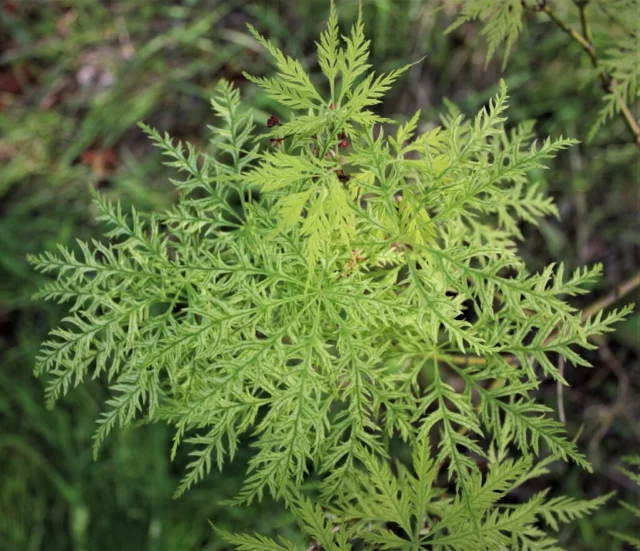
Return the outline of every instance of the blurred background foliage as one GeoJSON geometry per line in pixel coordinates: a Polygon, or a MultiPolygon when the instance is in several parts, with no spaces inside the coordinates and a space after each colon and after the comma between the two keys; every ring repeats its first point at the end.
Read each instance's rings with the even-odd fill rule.
{"type": "MultiPolygon", "coordinates": [[[[169,172],[136,124],[139,120],[206,148],[208,124],[215,124],[208,101],[220,77],[241,85],[244,99],[255,107],[259,125],[271,114],[287,115],[243,79],[241,72],[269,73],[269,61],[243,29],[248,21],[310,67],[314,66],[314,42],[328,15],[327,0],[253,2],[209,0],[19,0],[0,3],[0,370],[0,548],[11,550],[159,550],[222,549],[208,523],[243,532],[279,533],[296,538],[290,516],[279,506],[267,501],[248,509],[233,509],[220,502],[238,491],[244,470],[242,460],[221,474],[215,473],[177,502],[171,498],[187,458],[169,462],[170,430],[158,424],[112,435],[95,464],[91,457],[91,436],[106,395],[99,380],[71,392],[52,412],[45,409],[41,382],[32,377],[33,358],[46,333],[64,314],[64,309],[29,300],[41,278],[29,269],[24,256],[99,234],[87,186],[96,186],[115,199],[142,210],[163,209],[175,199],[169,172]]],[[[603,261],[606,278],[576,306],[583,307],[630,276],[637,268],[640,241],[638,151],[623,121],[615,118],[588,145],[585,141],[603,97],[585,53],[542,15],[532,13],[503,73],[500,59],[485,65],[486,46],[478,24],[467,24],[445,35],[458,10],[447,0],[362,0],[368,35],[372,39],[373,65],[382,72],[427,55],[388,96],[380,110],[401,120],[421,108],[423,129],[435,125],[449,100],[469,115],[482,106],[495,91],[499,76],[506,78],[511,94],[510,124],[537,118],[539,136],[573,136],[584,142],[554,160],[549,170],[531,175],[556,198],[562,217],[526,230],[521,250],[532,271],[559,259],[571,267],[603,261]]],[[[594,369],[565,372],[573,387],[563,393],[568,426],[595,466],[594,476],[567,465],[558,465],[549,483],[560,492],[579,497],[593,497],[615,489],[627,502],[638,502],[638,489],[617,469],[621,456],[638,451],[640,318],[636,313],[589,356],[594,369]]],[[[612,503],[593,518],[570,526],[562,537],[568,549],[624,549],[607,535],[607,530],[634,532],[638,527],[629,513],[612,503]]],[[[591,0],[595,39],[611,40],[635,22],[617,20],[604,0],[591,0]]],[[[343,26],[356,19],[356,0],[338,2],[343,26]]],[[[558,401],[555,384],[548,384],[539,393],[552,406],[558,401]]],[[[563,14],[576,24],[572,0],[556,0],[563,14]]]]}

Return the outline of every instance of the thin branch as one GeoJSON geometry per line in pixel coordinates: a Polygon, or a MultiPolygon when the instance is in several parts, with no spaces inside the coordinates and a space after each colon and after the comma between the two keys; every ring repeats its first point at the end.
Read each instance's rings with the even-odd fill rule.
{"type": "Polygon", "coordinates": [[[583,48],[590,57],[594,66],[597,66],[599,61],[594,46],[581,34],[571,27],[557,15],[549,5],[545,4],[542,10],[555,24],[583,48]]]}
{"type": "MultiPolygon", "coordinates": [[[[486,364],[486,359],[482,357],[478,356],[468,355],[446,355],[438,354],[437,357],[441,360],[446,361],[452,364],[461,366],[484,365],[486,364]]],[[[510,361],[512,357],[510,356],[505,356],[504,358],[507,362],[511,363],[510,361]]]]}
{"type": "Polygon", "coordinates": [[[627,295],[640,286],[640,272],[637,272],[636,274],[624,282],[618,285],[609,293],[599,300],[593,303],[582,312],[582,321],[584,321],[598,312],[610,306],[617,301],[627,295]]]}
{"type": "Polygon", "coordinates": [[[611,91],[615,96],[619,106],[622,114],[628,126],[635,136],[636,140],[636,144],[640,147],[640,127],[627,104],[623,100],[618,92],[615,88],[617,84],[616,80],[611,80],[611,91]]]}
{"type": "Polygon", "coordinates": [[[593,36],[589,20],[587,13],[587,7],[589,0],[575,0],[580,12],[581,22],[583,32],[582,34],[589,44],[593,46],[594,43],[593,36]]]}

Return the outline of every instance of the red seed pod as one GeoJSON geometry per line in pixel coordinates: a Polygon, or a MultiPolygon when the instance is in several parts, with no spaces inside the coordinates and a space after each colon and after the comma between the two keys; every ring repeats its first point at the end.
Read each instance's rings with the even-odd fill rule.
{"type": "Polygon", "coordinates": [[[342,140],[339,145],[339,147],[345,148],[348,147],[349,143],[347,140],[342,140]]]}
{"type": "Polygon", "coordinates": [[[268,119],[267,123],[267,127],[269,128],[272,128],[277,125],[279,124],[279,120],[277,116],[273,115],[268,119]]]}

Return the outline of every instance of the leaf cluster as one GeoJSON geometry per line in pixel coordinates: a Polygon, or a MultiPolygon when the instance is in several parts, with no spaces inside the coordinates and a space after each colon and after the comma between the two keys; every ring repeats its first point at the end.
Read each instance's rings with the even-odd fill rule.
{"type": "MultiPolygon", "coordinates": [[[[95,192],[99,219],[107,225],[106,242],[78,242],[78,253],[65,248],[29,259],[39,271],[57,275],[37,296],[70,304],[70,314],[42,346],[35,372],[48,375],[47,397],[50,405],[89,375],[108,379],[112,393],[95,434],[95,453],[111,430],[142,420],[167,422],[175,428],[173,455],[182,443],[190,444],[192,460],[176,495],[234,459],[243,440],[250,438],[254,449],[243,488],[233,503],[246,505],[268,493],[297,511],[304,529],[325,549],[347,549],[358,537],[381,549],[556,549],[555,540],[540,528],[582,516],[603,502],[547,497],[545,492],[518,506],[501,501],[515,488],[545,471],[534,459],[548,448],[552,456],[591,469],[587,460],[533,393],[544,378],[566,384],[554,360],[559,356],[575,366],[589,366],[577,350],[593,348],[588,338],[607,332],[630,312],[628,307],[584,319],[565,299],[586,292],[603,270],[599,264],[567,275],[561,263],[530,274],[516,251],[522,225],[557,213],[555,205],[528,181],[528,174],[575,141],[567,139],[535,141],[532,123],[505,130],[508,96],[505,82],[494,99],[469,121],[453,107],[438,128],[419,133],[420,112],[395,129],[371,110],[409,66],[381,75],[371,71],[361,17],[341,40],[334,6],[318,45],[318,60],[330,90],[327,97],[298,62],[250,29],[275,60],[275,77],[248,77],[292,111],[291,117],[256,139],[253,115],[241,106],[238,90],[222,81],[211,104],[221,124],[211,130],[210,150],[203,152],[143,126],[182,179],[173,181],[183,195],[176,207],[159,214],[128,213],[95,192]],[[398,441],[413,448],[413,470],[388,462],[398,441]],[[319,483],[313,501],[302,489],[311,478],[319,483]]],[[[291,549],[293,544],[226,534],[241,549],[291,549]]]]}

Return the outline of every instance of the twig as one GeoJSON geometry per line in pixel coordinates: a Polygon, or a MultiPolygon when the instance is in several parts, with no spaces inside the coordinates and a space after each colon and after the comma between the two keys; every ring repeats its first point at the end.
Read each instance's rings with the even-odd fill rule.
{"type": "Polygon", "coordinates": [[[635,289],[640,286],[640,272],[637,272],[636,274],[624,282],[618,285],[608,294],[582,311],[582,321],[584,321],[598,312],[608,307],[631,292],[635,289]]]}
{"type": "MultiPolygon", "coordinates": [[[[479,356],[465,355],[441,355],[439,354],[437,358],[451,363],[452,364],[462,366],[484,365],[487,363],[485,358],[479,356]]],[[[508,363],[513,363],[513,356],[503,356],[504,360],[508,363]]]]}
{"type": "Polygon", "coordinates": [[[587,14],[587,5],[590,0],[575,0],[580,12],[581,22],[584,37],[589,44],[593,46],[594,42],[590,24],[587,14]]]}
{"type": "Polygon", "coordinates": [[[545,4],[542,11],[562,30],[567,34],[585,50],[590,57],[594,65],[598,66],[598,58],[596,54],[595,47],[581,34],[571,27],[558,16],[548,4],[545,4]]]}

